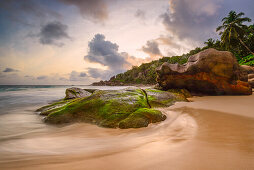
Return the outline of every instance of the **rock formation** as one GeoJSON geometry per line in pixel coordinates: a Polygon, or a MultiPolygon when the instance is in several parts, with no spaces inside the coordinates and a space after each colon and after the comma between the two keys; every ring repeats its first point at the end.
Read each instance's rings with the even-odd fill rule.
{"type": "Polygon", "coordinates": [[[80,98],[86,97],[91,95],[91,93],[83,89],[78,88],[74,87],[66,89],[65,93],[66,95],[65,99],[69,99],[80,98]]]}
{"type": "Polygon", "coordinates": [[[144,127],[148,126],[148,124],[162,121],[166,119],[166,116],[159,111],[152,108],[155,107],[166,107],[171,105],[177,101],[187,101],[186,96],[187,92],[183,90],[178,90],[169,92],[165,92],[160,90],[152,89],[143,89],[132,87],[130,87],[122,90],[97,90],[93,92],[90,96],[81,98],[69,99],[70,100],[64,99],[59,101],[43,107],[37,110],[42,115],[46,116],[45,119],[46,123],[56,124],[76,122],[84,122],[96,124],[103,127],[116,128],[137,128],[144,127]]]}
{"type": "Polygon", "coordinates": [[[189,58],[187,63],[183,65],[165,63],[156,69],[157,75],[157,80],[160,87],[165,90],[170,89],[186,89],[191,92],[198,93],[214,95],[251,95],[251,88],[248,82],[247,74],[239,65],[236,59],[231,52],[223,51],[218,51],[214,49],[208,49],[190,57],[189,58]]]}

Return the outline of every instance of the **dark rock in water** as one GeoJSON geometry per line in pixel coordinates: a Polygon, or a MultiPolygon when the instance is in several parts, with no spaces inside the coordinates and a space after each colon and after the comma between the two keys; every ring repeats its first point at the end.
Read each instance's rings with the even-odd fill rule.
{"type": "Polygon", "coordinates": [[[216,95],[251,95],[251,88],[247,81],[248,79],[247,74],[239,65],[236,59],[231,52],[223,51],[218,51],[214,49],[208,49],[190,57],[189,58],[187,63],[183,65],[165,63],[156,70],[157,74],[157,79],[158,83],[164,90],[171,89],[186,89],[191,92],[198,93],[216,95]]]}
{"type": "Polygon", "coordinates": [[[163,106],[167,106],[171,105],[176,101],[187,101],[184,94],[180,91],[170,92],[166,92],[160,91],[153,89],[145,90],[138,88],[134,87],[130,87],[122,90],[97,90],[91,95],[87,97],[81,98],[72,99],[65,103],[61,102],[50,104],[52,105],[45,106],[41,109],[37,109],[41,111],[41,115],[46,115],[45,121],[48,123],[57,124],[63,123],[78,122],[84,122],[96,124],[103,127],[116,128],[133,128],[146,127],[149,123],[153,123],[162,121],[166,119],[166,116],[159,111],[149,107],[163,106]]]}
{"type": "Polygon", "coordinates": [[[65,93],[66,95],[65,99],[69,99],[80,98],[86,97],[91,95],[91,93],[86,90],[81,89],[79,88],[74,87],[66,89],[65,93]]]}

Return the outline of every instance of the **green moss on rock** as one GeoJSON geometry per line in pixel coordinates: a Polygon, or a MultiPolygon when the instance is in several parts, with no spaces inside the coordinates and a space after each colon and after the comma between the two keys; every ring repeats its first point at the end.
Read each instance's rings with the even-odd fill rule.
{"type": "Polygon", "coordinates": [[[167,107],[173,105],[175,102],[180,101],[189,101],[185,98],[190,97],[190,93],[189,95],[188,91],[180,89],[181,90],[164,91],[156,89],[146,89],[148,99],[151,106],[152,107],[167,107]]]}
{"type": "Polygon", "coordinates": [[[179,100],[178,96],[175,93],[162,91],[154,89],[149,89],[143,90],[139,88],[135,88],[131,87],[123,90],[97,90],[93,92],[93,94],[87,97],[68,100],[68,102],[60,102],[56,103],[46,106],[41,109],[43,115],[46,115],[45,122],[53,124],[58,124],[76,122],[85,122],[95,124],[99,126],[113,128],[133,128],[146,127],[150,123],[154,123],[162,121],[166,119],[166,116],[159,111],[150,108],[150,104],[153,107],[162,106],[166,106],[170,105],[175,101],[179,100]],[[57,107],[52,107],[53,105],[57,105],[57,107]]]}
{"type": "Polygon", "coordinates": [[[144,97],[142,94],[135,91],[127,90],[115,90],[111,91],[109,90],[105,91],[97,90],[90,96],[66,105],[55,110],[48,115],[45,120],[49,123],[65,123],[81,121],[84,122],[94,123],[100,126],[113,128],[118,127],[119,122],[127,117],[138,109],[140,108],[144,108],[148,107],[144,97]]]}
{"type": "Polygon", "coordinates": [[[166,116],[161,113],[160,111],[152,109],[146,108],[141,108],[131,114],[125,119],[120,122],[119,124],[119,128],[124,128],[122,129],[129,128],[134,128],[147,127],[149,123],[154,123],[162,121],[166,119],[166,116]]]}
{"type": "Polygon", "coordinates": [[[40,112],[40,115],[44,115],[46,116],[50,114],[50,113],[55,111],[67,104],[73,102],[77,100],[78,99],[63,99],[61,100],[60,100],[56,102],[50,104],[46,106],[44,106],[36,110],[36,112],[40,112]]]}

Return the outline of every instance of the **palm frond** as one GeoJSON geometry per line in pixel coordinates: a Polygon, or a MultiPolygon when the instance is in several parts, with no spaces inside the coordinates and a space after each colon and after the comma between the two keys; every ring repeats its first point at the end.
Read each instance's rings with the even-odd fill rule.
{"type": "Polygon", "coordinates": [[[242,12],[239,13],[235,16],[238,18],[246,14],[242,12]]]}
{"type": "Polygon", "coordinates": [[[224,28],[223,24],[222,26],[218,26],[216,29],[216,33],[217,32],[223,29],[224,28]]]}

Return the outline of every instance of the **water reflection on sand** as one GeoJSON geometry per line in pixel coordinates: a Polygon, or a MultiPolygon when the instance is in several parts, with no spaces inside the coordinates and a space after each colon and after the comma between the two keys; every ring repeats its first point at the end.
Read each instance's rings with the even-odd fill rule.
{"type": "Polygon", "coordinates": [[[0,149],[0,169],[106,169],[166,169],[189,169],[254,169],[254,111],[254,106],[247,104],[250,101],[254,102],[254,97],[253,96],[222,96],[194,98],[194,102],[188,103],[177,103],[174,107],[160,109],[165,114],[167,114],[167,118],[164,122],[150,125],[146,128],[125,130],[100,128],[94,125],[85,124],[81,123],[60,127],[46,125],[39,120],[37,115],[33,114],[15,115],[0,117],[0,124],[1,128],[7,128],[9,124],[23,120],[16,127],[12,125],[10,131],[19,131],[19,134],[11,135],[8,131],[1,132],[0,149]],[[26,133],[22,133],[22,129],[26,129],[26,133]]]}

